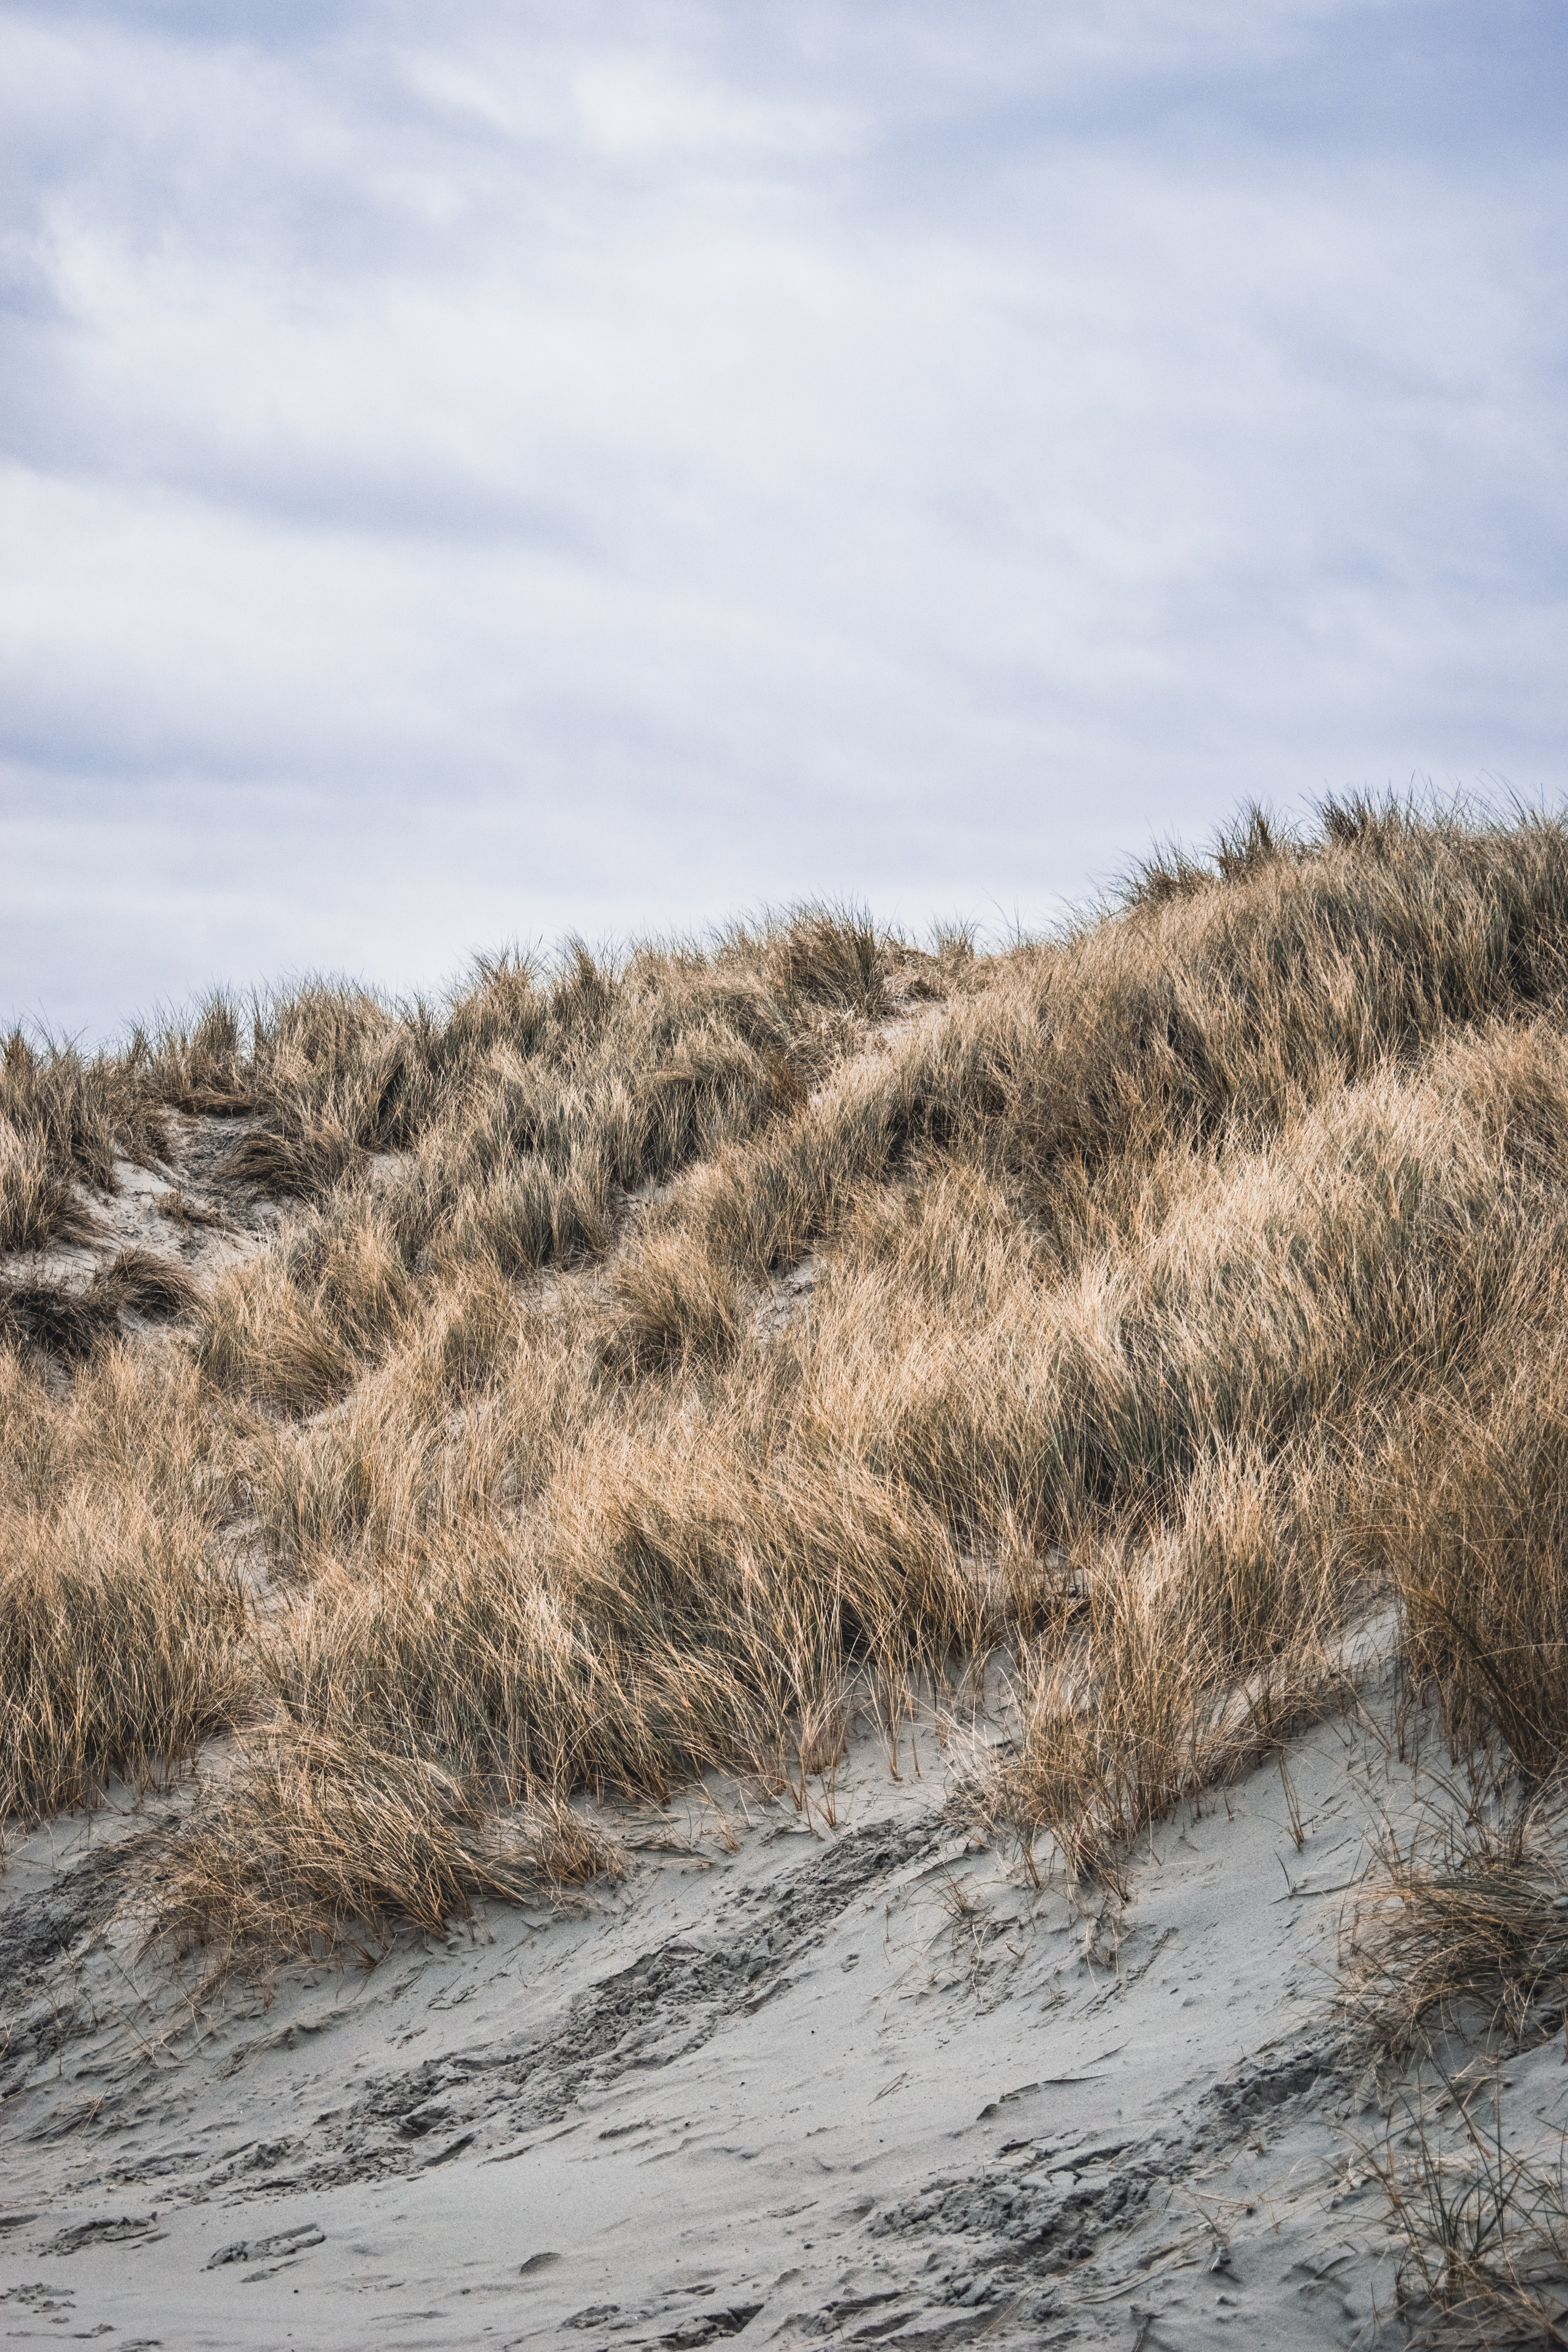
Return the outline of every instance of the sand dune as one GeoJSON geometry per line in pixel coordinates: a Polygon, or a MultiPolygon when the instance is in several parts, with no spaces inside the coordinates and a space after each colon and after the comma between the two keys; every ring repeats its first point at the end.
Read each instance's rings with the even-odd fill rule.
{"type": "Polygon", "coordinates": [[[792,2344],[1454,2347],[1568,2341],[1567,1362],[1561,1280],[1568,1248],[1568,832],[1356,802],[1289,840],[1256,812],[1200,863],[1162,853],[1095,921],[987,959],[955,934],[924,950],[830,907],[611,961],[491,958],[438,1006],[312,982],[240,1008],[226,997],[93,1062],[15,1034],[0,1057],[0,1633],[9,1845],[0,1885],[0,2336],[152,2347],[792,2344]]]}

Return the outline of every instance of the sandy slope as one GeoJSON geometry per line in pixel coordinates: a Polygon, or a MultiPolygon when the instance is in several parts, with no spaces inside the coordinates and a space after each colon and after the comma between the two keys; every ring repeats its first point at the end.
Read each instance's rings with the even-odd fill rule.
{"type": "MultiPolygon", "coordinates": [[[[276,1232],[281,1218],[275,1204],[222,1177],[222,1166],[242,1140],[261,1124],[257,1118],[190,1118],[166,1113],[170,1149],[168,1160],[148,1168],[124,1160],[114,1162],[118,1191],[105,1194],[79,1184],[75,1193],[95,1229],[93,1241],[0,1257],[0,1276],[19,1282],[56,1283],[77,1290],[118,1250],[133,1245],[178,1264],[205,1288],[229,1267],[256,1253],[276,1232]],[[216,1215],[214,1223],[181,1223],[162,1213],[160,1205],[176,1187],[193,1206],[216,1215]]],[[[131,1329],[144,1333],[132,1317],[131,1329]]]]}
{"type": "MultiPolygon", "coordinates": [[[[1287,1767],[1306,1839],[1298,1851],[1279,1769],[1261,1770],[1202,1817],[1166,1823],[1134,1867],[1131,1904],[1084,1912],[971,1838],[943,1799],[973,1749],[921,1727],[895,1781],[874,1728],[862,1727],[837,1786],[837,1826],[718,1784],[674,1812],[609,1815],[634,1851],[629,1878],[574,1916],[496,1908],[474,1937],[405,1938],[372,1970],[287,1970],[269,2006],[241,1989],[194,2007],[139,1946],[135,1916],[115,1909],[122,1864],[189,1796],[39,1830],[16,1853],[0,1888],[6,2049],[0,2217],[0,2336],[184,2347],[879,2343],[1346,2346],[1400,2341],[1384,2199],[1357,2157],[1404,2121],[1398,2093],[1369,2074],[1334,2010],[1336,1929],[1380,1822],[1443,1800],[1438,1780],[1392,1752],[1388,1678],[1369,1687],[1365,1720],[1324,1725],[1294,1746],[1287,1767]]],[[[1562,2035],[1506,2066],[1510,2133],[1538,2147],[1562,2133],[1568,2081],[1562,2035]]]]}

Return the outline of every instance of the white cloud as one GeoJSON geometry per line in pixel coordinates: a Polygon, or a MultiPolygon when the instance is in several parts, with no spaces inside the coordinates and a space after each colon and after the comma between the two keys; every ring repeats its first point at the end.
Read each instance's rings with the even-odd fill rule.
{"type": "Polygon", "coordinates": [[[339,962],[397,982],[428,980],[487,938],[689,922],[805,890],[859,891],[910,919],[996,906],[1037,919],[1163,825],[1209,826],[1245,793],[1504,772],[1524,791],[1563,788],[1563,170],[1538,99],[1547,6],[1507,8],[1513,79],[1446,5],[941,7],[473,7],[435,44],[427,14],[365,5],[254,47],[211,12],[15,15],[9,86],[27,92],[12,282],[6,605],[15,737],[0,833],[10,954],[0,1001],[96,1025],[224,972],[339,962]],[[1478,110],[1468,161],[1443,109],[1478,110]]]}

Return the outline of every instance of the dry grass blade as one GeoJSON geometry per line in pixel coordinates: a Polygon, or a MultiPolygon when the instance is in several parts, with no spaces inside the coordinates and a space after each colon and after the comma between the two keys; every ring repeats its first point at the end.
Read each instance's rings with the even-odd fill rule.
{"type": "Polygon", "coordinates": [[[23,1130],[0,1116],[0,1255],[43,1250],[51,1244],[89,1242],[96,1236],[97,1222],[75,1192],[75,1170],[62,1166],[44,1136],[23,1130]]]}
{"type": "Polygon", "coordinates": [[[126,1348],[111,1347],[80,1368],[65,1396],[23,1358],[0,1349],[0,1810],[30,1818],[91,1802],[110,1776],[145,1780],[190,1758],[202,1738],[246,1713],[254,1675],[245,1651],[249,1612],[238,1577],[211,1556],[217,1507],[211,1470],[213,1437],[190,1367],[173,1354],[142,1364],[126,1348]]]}
{"type": "Polygon", "coordinates": [[[15,1344],[69,1365],[85,1362],[115,1334],[119,1316],[125,1311],[154,1322],[179,1320],[195,1316],[201,1302],[195,1286],[178,1265],[143,1248],[122,1249],[110,1264],[99,1269],[83,1290],[72,1290],[58,1283],[0,1283],[0,1340],[9,1337],[15,1344]]]}
{"type": "Polygon", "coordinates": [[[1560,1313],[1563,1270],[1559,1234],[1548,1230],[1538,1247],[1521,1250],[1518,1279],[1534,1293],[1529,1313],[1500,1319],[1495,1344],[1511,1361],[1482,1361],[1471,1380],[1426,1399],[1405,1418],[1390,1444],[1375,1487],[1375,1546],[1402,1599],[1414,1668],[1436,1684],[1455,1743],[1465,1745],[1496,1727],[1522,1769],[1537,1778],[1550,1773],[1568,1745],[1568,1360],[1560,1313]]]}

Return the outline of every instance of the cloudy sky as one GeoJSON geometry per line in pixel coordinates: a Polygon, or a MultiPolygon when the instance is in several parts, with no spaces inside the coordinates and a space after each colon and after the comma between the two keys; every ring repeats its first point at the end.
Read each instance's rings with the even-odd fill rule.
{"type": "Polygon", "coordinates": [[[890,920],[1044,924],[1159,834],[1201,839],[1247,795],[1291,811],[1322,790],[1418,782],[1554,803],[1568,790],[1568,7],[1540,0],[56,0],[5,12],[4,768],[0,770],[0,1009],[93,1036],[208,984],[330,968],[399,987],[437,982],[486,944],[687,927],[810,894],[860,898],[890,920]]]}

